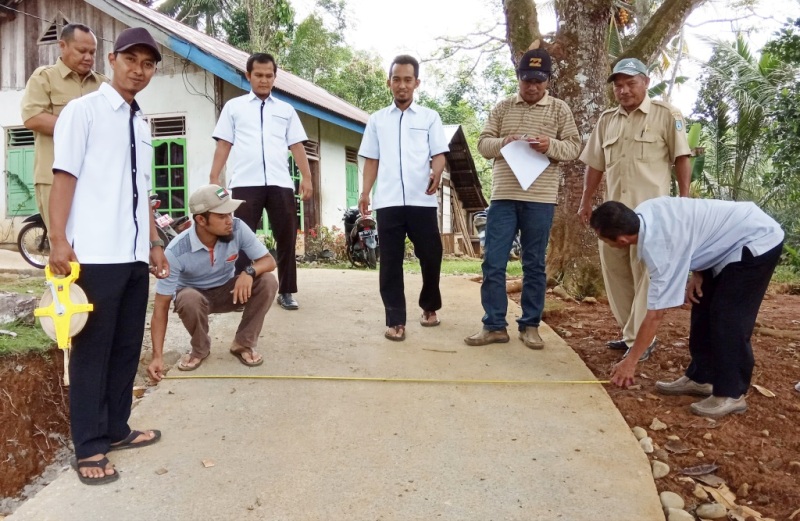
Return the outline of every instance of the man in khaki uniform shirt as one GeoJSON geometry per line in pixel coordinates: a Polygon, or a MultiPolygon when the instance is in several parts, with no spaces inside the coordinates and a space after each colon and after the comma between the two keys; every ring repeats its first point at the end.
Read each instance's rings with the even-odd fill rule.
{"type": "Polygon", "coordinates": [[[68,24],[62,30],[59,44],[61,55],[56,64],[37,68],[28,80],[21,106],[22,117],[25,127],[33,131],[35,140],[34,179],[37,204],[46,226],[50,228],[48,205],[53,178],[52,167],[54,159],[53,133],[57,117],[68,102],[89,93],[96,91],[103,82],[107,82],[108,78],[92,70],[94,65],[97,40],[90,28],[81,24],[68,24]]]}
{"type": "MultiPolygon", "coordinates": [[[[578,213],[584,224],[588,224],[592,212],[591,201],[605,171],[607,187],[606,200],[618,201],[633,209],[646,200],[670,194],[671,168],[674,163],[680,196],[688,197],[691,178],[690,154],[683,117],[678,109],[660,100],[651,100],[647,93],[649,82],[647,67],[638,59],[622,59],[614,68],[607,82],[613,82],[614,94],[620,106],[603,112],[580,158],[587,165],[583,194],[578,213]]],[[[614,249],[600,241],[599,248],[605,286],[611,309],[622,330],[623,339],[607,342],[610,349],[630,349],[647,310],[648,274],[635,246],[628,249],[614,249]]],[[[648,359],[656,342],[654,337],[640,360],[648,359]]]]}

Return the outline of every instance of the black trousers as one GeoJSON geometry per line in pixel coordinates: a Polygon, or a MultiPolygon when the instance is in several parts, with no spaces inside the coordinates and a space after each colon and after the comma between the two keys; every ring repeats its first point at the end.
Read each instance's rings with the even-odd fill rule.
{"type": "Polygon", "coordinates": [[[685,375],[698,383],[712,383],[715,396],[737,398],[746,393],[749,388],[754,364],[754,359],[750,340],[760,306],[772,275],[782,252],[782,244],[755,258],[747,247],[743,248],[741,261],[729,264],[714,278],[710,269],[703,272],[702,297],[699,304],[692,305],[689,346],[692,359],[685,375]]]}
{"type": "Polygon", "coordinates": [[[144,331],[149,287],[149,272],[147,263],[137,262],[122,264],[82,264],[78,284],[85,292],[94,309],[90,312],[85,328],[73,338],[69,368],[70,382],[70,416],[72,436],[77,459],[108,453],[110,444],[126,438],[131,432],[128,422],[131,410],[133,385],[139,361],[144,331]]]}
{"type": "MultiPolygon", "coordinates": [[[[297,293],[297,272],[295,251],[298,225],[296,211],[296,202],[293,189],[275,186],[253,186],[232,188],[232,198],[245,200],[235,212],[235,216],[239,218],[249,226],[251,230],[255,231],[265,209],[276,242],[278,278],[279,283],[278,294],[297,293]]],[[[236,273],[240,272],[252,262],[242,250],[236,263],[236,273]]]]}
{"type": "Polygon", "coordinates": [[[439,283],[443,249],[437,221],[437,207],[397,206],[376,210],[380,248],[380,259],[379,276],[380,292],[385,309],[387,327],[406,324],[406,303],[404,291],[403,262],[405,251],[405,238],[408,237],[414,246],[414,253],[419,258],[423,283],[418,305],[425,311],[438,311],[442,305],[439,283]]]}

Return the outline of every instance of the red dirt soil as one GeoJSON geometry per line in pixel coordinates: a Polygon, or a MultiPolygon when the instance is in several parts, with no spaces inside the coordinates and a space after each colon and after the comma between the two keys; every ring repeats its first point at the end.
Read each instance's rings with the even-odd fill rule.
{"type": "Polygon", "coordinates": [[[42,473],[46,466],[53,462],[57,451],[67,444],[69,428],[68,412],[68,391],[62,386],[63,356],[60,350],[54,349],[45,353],[34,352],[23,355],[10,355],[0,358],[0,448],[0,498],[17,496],[25,485],[42,473]]]}
{"type": "MultiPolygon", "coordinates": [[[[779,520],[800,519],[800,499],[800,394],[793,387],[800,378],[800,295],[769,294],[762,304],[752,342],[756,363],[752,382],[773,392],[775,397],[764,396],[753,386],[747,394],[748,411],[744,414],[725,417],[715,422],[691,414],[688,406],[699,398],[659,395],[654,388],[656,380],[673,380],[682,375],[690,360],[688,349],[689,309],[675,309],[668,312],[657,334],[659,343],[652,357],[637,367],[636,382],[642,388],[624,390],[609,384],[606,389],[628,424],[645,428],[657,446],[664,449],[670,435],[679,436],[681,444],[691,450],[683,454],[674,454],[660,449],[648,457],[664,460],[671,468],[669,476],[655,481],[659,492],[668,490],[682,495],[688,511],[701,502],[691,494],[695,486],[678,473],[684,468],[713,463],[720,466],[716,473],[737,496],[736,504],[749,506],[767,518],[779,520]],[[667,429],[655,431],[649,427],[655,417],[666,424],[667,429]]],[[[548,293],[548,309],[545,320],[581,357],[598,379],[608,380],[612,365],[620,359],[622,352],[606,349],[606,341],[620,338],[620,331],[605,301],[593,304],[564,301],[548,293]]],[[[511,294],[511,299],[518,300],[520,294],[511,294]]]]}

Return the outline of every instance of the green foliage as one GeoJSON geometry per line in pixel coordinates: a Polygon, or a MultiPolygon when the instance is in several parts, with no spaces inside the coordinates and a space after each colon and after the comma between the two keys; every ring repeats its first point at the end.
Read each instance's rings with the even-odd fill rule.
{"type": "Polygon", "coordinates": [[[305,243],[305,258],[309,260],[334,262],[337,259],[341,260],[346,258],[344,233],[336,225],[330,228],[319,225],[307,231],[304,239],[305,243]]]}

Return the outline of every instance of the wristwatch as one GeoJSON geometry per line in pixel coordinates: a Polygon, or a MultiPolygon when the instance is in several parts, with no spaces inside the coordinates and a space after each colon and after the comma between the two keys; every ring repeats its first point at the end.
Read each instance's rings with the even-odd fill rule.
{"type": "Polygon", "coordinates": [[[165,244],[163,240],[159,239],[155,239],[157,240],[151,240],[149,243],[151,249],[154,247],[159,246],[163,248],[165,248],[165,244]]]}
{"type": "Polygon", "coordinates": [[[242,271],[245,273],[249,275],[254,279],[254,277],[255,279],[257,274],[255,268],[251,265],[252,266],[248,266],[242,271]]]}

